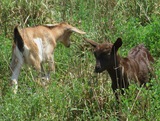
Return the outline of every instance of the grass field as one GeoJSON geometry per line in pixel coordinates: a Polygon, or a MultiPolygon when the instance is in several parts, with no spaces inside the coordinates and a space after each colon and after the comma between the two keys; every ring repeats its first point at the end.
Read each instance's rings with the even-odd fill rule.
{"type": "Polygon", "coordinates": [[[122,120],[135,121],[160,121],[160,57],[160,4],[159,0],[88,0],[22,0],[18,1],[8,0],[1,0],[0,3],[0,82],[0,121],[12,121],[33,120],[37,121],[52,120],[83,121],[88,120],[99,121],[103,120],[114,121],[118,120],[117,114],[121,112],[122,120]],[[9,66],[11,59],[11,47],[13,39],[13,29],[18,24],[22,27],[32,26],[41,24],[65,22],[64,21],[86,32],[86,35],[80,36],[78,34],[74,34],[71,36],[72,44],[70,48],[66,48],[59,42],[54,52],[56,67],[56,73],[51,75],[51,82],[45,89],[35,83],[33,75],[37,72],[24,66],[23,67],[19,77],[19,87],[18,92],[15,96],[10,90],[9,83],[11,74],[9,66]],[[123,44],[118,53],[122,56],[126,56],[129,50],[134,46],[140,43],[144,43],[154,57],[155,61],[154,66],[156,77],[151,79],[151,86],[149,90],[141,88],[136,85],[130,85],[129,90],[126,91],[127,95],[121,97],[120,109],[117,111],[117,105],[111,87],[111,81],[107,72],[100,74],[95,74],[94,72],[95,60],[92,53],[92,47],[83,41],[84,36],[99,42],[109,41],[114,42],[119,37],[123,39],[123,44]]]}

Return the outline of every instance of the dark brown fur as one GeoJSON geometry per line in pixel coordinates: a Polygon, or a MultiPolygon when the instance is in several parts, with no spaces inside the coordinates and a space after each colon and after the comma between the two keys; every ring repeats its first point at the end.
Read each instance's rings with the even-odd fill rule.
{"type": "Polygon", "coordinates": [[[139,83],[140,85],[141,86],[146,84],[149,80],[149,73],[153,71],[153,69],[150,63],[155,61],[149,52],[144,46],[145,45],[141,44],[131,49],[127,57],[122,57],[117,54],[118,49],[122,46],[122,42],[121,38],[118,38],[116,42],[113,44],[112,44],[108,42],[100,44],[97,43],[91,40],[85,39],[88,42],[94,47],[94,53],[96,60],[95,72],[98,73],[100,73],[106,70],[107,70],[111,78],[112,82],[112,88],[115,94],[116,98],[118,98],[118,94],[116,92],[117,88],[118,89],[122,90],[122,88],[128,88],[129,84],[132,80],[139,83]]]}

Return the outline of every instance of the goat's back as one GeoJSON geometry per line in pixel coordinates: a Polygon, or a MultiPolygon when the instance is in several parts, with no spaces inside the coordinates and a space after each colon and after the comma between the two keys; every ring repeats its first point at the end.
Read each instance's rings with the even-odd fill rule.
{"type": "Polygon", "coordinates": [[[154,62],[154,60],[152,56],[145,46],[142,44],[140,44],[130,50],[129,55],[128,53],[128,57],[132,58],[133,59],[138,63],[139,67],[139,72],[137,76],[141,84],[145,83],[149,81],[149,77],[148,73],[152,73],[153,69],[151,65],[151,62],[154,62]]]}
{"type": "Polygon", "coordinates": [[[145,58],[149,60],[147,61],[154,62],[154,60],[152,56],[145,46],[143,45],[145,44],[140,44],[138,45],[130,50],[130,51],[128,55],[129,57],[136,58],[145,58]]]}

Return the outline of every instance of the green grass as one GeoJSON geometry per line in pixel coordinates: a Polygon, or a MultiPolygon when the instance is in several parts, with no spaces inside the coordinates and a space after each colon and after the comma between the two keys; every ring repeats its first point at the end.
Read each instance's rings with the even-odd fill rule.
{"type": "Polygon", "coordinates": [[[70,120],[93,120],[97,121],[102,120],[117,121],[117,114],[120,113],[123,119],[130,121],[159,121],[160,119],[160,69],[160,60],[159,56],[160,52],[160,16],[159,1],[145,0],[147,1],[131,0],[115,0],[111,1],[99,0],[71,0],[67,1],[53,0],[38,0],[34,1],[28,0],[15,1],[9,0],[1,0],[0,5],[0,68],[0,121],[9,120],[21,121],[22,120],[70,120]],[[33,77],[36,74],[36,70],[29,70],[26,65],[22,69],[19,79],[19,87],[17,95],[13,95],[10,90],[9,84],[11,75],[9,66],[11,58],[11,48],[13,32],[13,28],[18,24],[24,27],[40,24],[52,23],[65,21],[83,30],[87,33],[85,37],[92,39],[98,42],[103,42],[108,40],[114,42],[116,38],[121,37],[123,41],[123,44],[119,51],[120,55],[125,56],[132,47],[140,43],[144,43],[146,47],[150,50],[155,59],[154,65],[156,77],[151,79],[151,86],[149,90],[141,88],[136,85],[131,85],[125,96],[121,97],[122,103],[120,104],[120,108],[117,112],[117,105],[111,87],[111,82],[109,76],[105,72],[101,74],[96,74],[92,71],[94,70],[95,60],[92,53],[93,48],[83,41],[82,36],[75,34],[71,35],[72,43],[71,48],[65,48],[60,42],[57,46],[54,53],[56,65],[56,73],[51,75],[51,82],[46,89],[36,84],[33,77]]]}

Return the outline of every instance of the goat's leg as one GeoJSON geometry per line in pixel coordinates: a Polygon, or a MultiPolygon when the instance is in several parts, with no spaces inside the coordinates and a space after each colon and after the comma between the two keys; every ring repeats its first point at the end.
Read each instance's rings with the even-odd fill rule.
{"type": "Polygon", "coordinates": [[[44,80],[46,80],[45,74],[46,76],[45,71],[45,70],[43,66],[43,63],[38,63],[35,69],[38,71],[38,77],[36,80],[35,78],[35,82],[39,85],[43,87],[45,87],[46,84],[44,80]]]}
{"type": "Polygon", "coordinates": [[[14,55],[16,54],[12,54],[12,57],[10,65],[10,67],[12,73],[15,68],[15,66],[16,66],[18,61],[16,56],[14,55]]]}
{"type": "Polygon", "coordinates": [[[11,85],[14,93],[16,94],[18,89],[18,78],[22,64],[23,64],[23,61],[18,61],[18,63],[17,63],[12,71],[11,81],[11,85]]]}
{"type": "Polygon", "coordinates": [[[38,69],[35,70],[38,70],[39,74],[38,75],[38,79],[36,81],[38,84],[44,87],[46,86],[49,79],[45,71],[45,69],[43,63],[41,63],[38,69]]]}
{"type": "Polygon", "coordinates": [[[39,74],[40,78],[41,83],[40,81],[41,85],[43,85],[44,86],[48,84],[50,79],[50,73],[51,71],[55,72],[54,60],[53,57],[50,57],[47,63],[48,71],[47,69],[47,73],[42,62],[40,65],[41,67],[39,74]]]}
{"type": "Polygon", "coordinates": [[[42,63],[41,62],[41,67],[40,76],[43,77],[45,76],[45,71],[42,63]]]}
{"type": "Polygon", "coordinates": [[[12,88],[14,93],[16,94],[18,89],[18,77],[20,72],[21,66],[22,66],[24,61],[22,53],[19,51],[17,47],[13,50],[12,54],[11,69],[12,69],[11,84],[12,88]]]}
{"type": "Polygon", "coordinates": [[[49,80],[50,78],[50,72],[53,71],[51,72],[55,73],[55,68],[54,57],[52,57],[54,56],[50,57],[50,59],[48,63],[49,68],[46,76],[48,77],[49,80]]]}
{"type": "Polygon", "coordinates": [[[49,71],[53,71],[51,72],[55,73],[55,67],[54,56],[52,56],[50,61],[49,62],[49,71]]]}
{"type": "Polygon", "coordinates": [[[44,80],[49,80],[48,74],[46,74],[45,70],[42,63],[41,64],[41,79],[44,80]]]}
{"type": "Polygon", "coordinates": [[[116,84],[112,82],[112,89],[114,94],[117,101],[118,103],[119,101],[119,94],[118,93],[116,84]]]}

